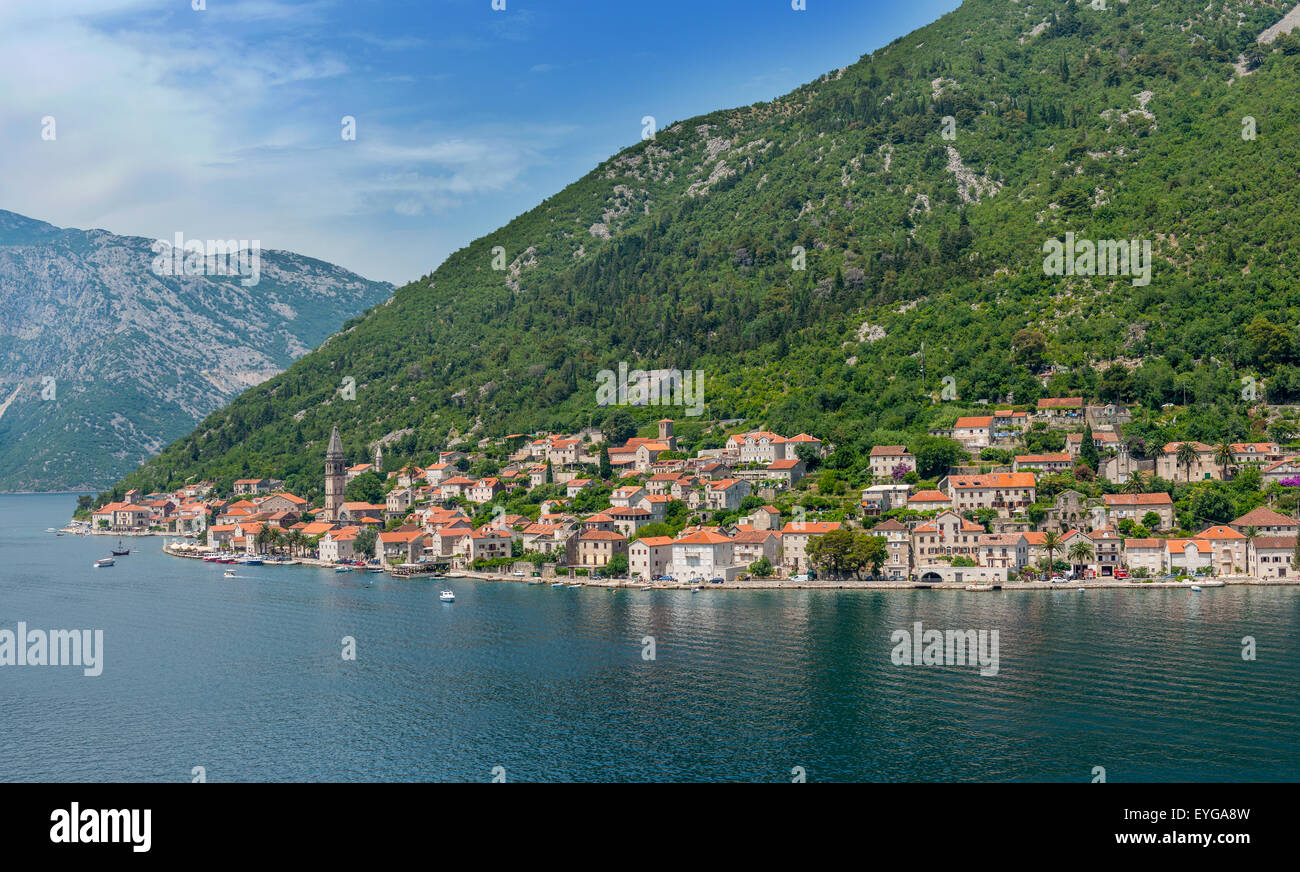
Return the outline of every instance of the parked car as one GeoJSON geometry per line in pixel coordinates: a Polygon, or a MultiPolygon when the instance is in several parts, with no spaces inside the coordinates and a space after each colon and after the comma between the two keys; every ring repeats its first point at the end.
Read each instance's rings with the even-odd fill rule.
{"type": "Polygon", "coordinates": [[[607,578],[606,574],[600,573],[596,573],[591,575],[592,580],[603,580],[607,578]]]}
{"type": "Polygon", "coordinates": [[[809,574],[799,574],[791,577],[790,581],[799,582],[806,582],[810,580],[809,574]]]}
{"type": "Polygon", "coordinates": [[[1054,575],[1048,580],[1052,583],[1064,583],[1068,581],[1067,578],[1060,575],[1054,575]]]}
{"type": "Polygon", "coordinates": [[[709,581],[710,584],[723,584],[725,581],[725,579],[721,577],[710,578],[709,581]]]}

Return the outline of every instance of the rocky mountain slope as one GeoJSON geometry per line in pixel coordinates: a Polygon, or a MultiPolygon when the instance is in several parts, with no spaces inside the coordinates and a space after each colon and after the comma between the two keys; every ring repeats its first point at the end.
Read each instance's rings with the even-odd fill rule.
{"type": "Polygon", "coordinates": [[[0,210],[0,491],[104,488],[194,426],[197,421],[248,388],[280,372],[347,320],[391,295],[391,285],[369,281],[329,264],[288,252],[262,251],[256,285],[245,286],[241,275],[156,275],[154,240],[118,236],[102,230],[64,229],[0,210]]]}

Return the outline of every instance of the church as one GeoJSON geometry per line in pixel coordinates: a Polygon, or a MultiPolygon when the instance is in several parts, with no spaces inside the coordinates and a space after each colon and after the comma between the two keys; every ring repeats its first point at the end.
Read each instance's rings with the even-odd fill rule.
{"type": "MultiPolygon", "coordinates": [[[[344,509],[346,485],[349,479],[343,447],[338,427],[334,425],[325,456],[325,495],[324,508],[317,516],[317,520],[340,521],[340,512],[344,509]]],[[[382,476],[382,444],[377,443],[375,448],[374,471],[382,476]]]]}

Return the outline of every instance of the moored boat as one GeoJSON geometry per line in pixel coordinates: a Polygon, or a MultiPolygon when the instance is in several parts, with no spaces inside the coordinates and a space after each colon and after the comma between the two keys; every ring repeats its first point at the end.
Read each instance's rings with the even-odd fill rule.
{"type": "Polygon", "coordinates": [[[95,561],[93,565],[96,568],[111,567],[115,565],[115,559],[110,556],[95,561]]]}
{"type": "Polygon", "coordinates": [[[439,596],[440,601],[445,602],[453,602],[455,598],[454,592],[450,590],[442,590],[439,596]]]}

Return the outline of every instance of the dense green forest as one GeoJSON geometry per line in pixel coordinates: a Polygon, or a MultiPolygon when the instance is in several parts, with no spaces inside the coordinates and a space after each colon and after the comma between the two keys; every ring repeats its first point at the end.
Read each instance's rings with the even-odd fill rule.
{"type": "MultiPolygon", "coordinates": [[[[874,444],[907,443],[989,403],[1029,405],[1042,396],[1076,395],[1137,403],[1146,442],[1189,437],[1213,444],[1269,431],[1263,403],[1300,402],[1300,313],[1295,278],[1300,246],[1292,224],[1300,211],[1300,39],[1288,35],[1261,47],[1254,39],[1294,4],[1174,0],[1158,3],[970,0],[942,19],[770,103],[722,111],[665,126],[492,234],[477,240],[343,329],[282,374],[243,394],[119,484],[153,490],[199,477],[275,474],[303,493],[319,493],[321,460],[331,425],[339,425],[352,463],[365,458],[372,440],[394,434],[385,456],[422,462],[455,439],[600,425],[609,410],[596,405],[597,372],[619,365],[703,371],[706,420],[740,419],[786,433],[809,432],[835,445],[834,465],[855,465],[874,444]],[[1045,275],[1044,244],[1069,232],[1084,240],[1147,240],[1153,253],[1150,282],[1140,285],[1128,275],[1045,275]]],[[[680,409],[636,409],[643,424],[680,409]]]]}

